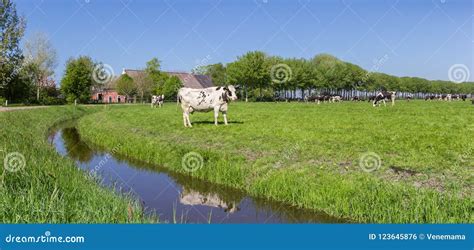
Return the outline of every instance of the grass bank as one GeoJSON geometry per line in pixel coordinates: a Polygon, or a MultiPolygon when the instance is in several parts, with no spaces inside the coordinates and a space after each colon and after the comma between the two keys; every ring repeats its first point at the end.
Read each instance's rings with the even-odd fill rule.
{"type": "Polygon", "coordinates": [[[0,135],[0,158],[2,165],[0,172],[0,222],[5,223],[90,223],[113,222],[141,222],[145,221],[140,207],[131,199],[116,194],[112,191],[102,187],[76,167],[73,161],[58,155],[53,146],[49,145],[46,139],[49,127],[66,120],[77,118],[97,111],[100,107],[61,107],[57,106],[39,109],[23,110],[8,112],[0,112],[0,122],[1,126],[0,135]]]}
{"type": "Polygon", "coordinates": [[[78,123],[82,137],[96,144],[110,148],[120,145],[118,153],[164,167],[202,179],[244,190],[252,195],[276,200],[302,207],[321,210],[329,214],[360,222],[395,223],[470,223],[474,221],[472,212],[473,162],[474,142],[471,135],[474,131],[474,117],[471,105],[466,102],[432,102],[415,101],[408,103],[399,101],[395,107],[372,108],[368,103],[341,103],[320,105],[297,103],[231,103],[229,114],[230,125],[214,127],[212,114],[195,114],[191,117],[194,127],[190,129],[183,127],[181,114],[175,105],[167,105],[161,109],[152,109],[147,106],[114,107],[85,117],[78,123]],[[195,152],[203,157],[203,165],[194,172],[183,166],[183,157],[190,152],[195,152]],[[369,172],[365,171],[375,165],[376,170],[369,172]]]}

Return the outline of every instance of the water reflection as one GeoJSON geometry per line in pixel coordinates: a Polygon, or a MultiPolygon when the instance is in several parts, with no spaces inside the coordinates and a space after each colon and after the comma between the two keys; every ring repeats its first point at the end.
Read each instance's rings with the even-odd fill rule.
{"type": "Polygon", "coordinates": [[[130,192],[142,202],[146,212],[157,214],[161,221],[195,223],[322,223],[343,222],[325,214],[318,213],[312,210],[301,209],[268,200],[252,198],[237,190],[199,180],[139,161],[106,152],[105,150],[95,146],[91,147],[80,139],[80,135],[72,123],[66,123],[52,131],[48,138],[60,154],[75,160],[78,166],[88,172],[92,171],[98,175],[102,184],[116,189],[121,192],[130,192]]]}

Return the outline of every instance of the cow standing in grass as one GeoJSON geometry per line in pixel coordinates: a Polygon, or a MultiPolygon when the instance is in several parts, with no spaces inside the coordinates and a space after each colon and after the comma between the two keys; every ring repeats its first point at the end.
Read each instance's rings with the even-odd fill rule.
{"type": "Polygon", "coordinates": [[[225,126],[228,124],[226,113],[227,114],[228,105],[229,101],[237,100],[236,92],[235,88],[231,85],[225,87],[213,87],[201,89],[181,88],[178,93],[177,100],[181,105],[183,113],[183,121],[185,127],[192,127],[190,120],[189,115],[196,111],[197,112],[205,112],[214,111],[214,121],[215,125],[219,125],[217,121],[219,110],[223,114],[225,126]]]}
{"type": "Polygon", "coordinates": [[[373,106],[375,107],[380,105],[380,101],[384,103],[384,106],[386,106],[386,101],[390,99],[393,107],[395,103],[396,92],[390,91],[380,91],[382,92],[378,92],[373,102],[373,106]]]}
{"type": "Polygon", "coordinates": [[[160,107],[161,108],[163,104],[164,100],[164,95],[153,95],[151,101],[151,106],[152,108],[156,106],[160,107]]]}

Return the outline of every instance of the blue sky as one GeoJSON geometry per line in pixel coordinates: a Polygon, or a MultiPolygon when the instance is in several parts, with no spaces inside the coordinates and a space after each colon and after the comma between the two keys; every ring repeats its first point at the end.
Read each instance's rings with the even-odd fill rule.
{"type": "Polygon", "coordinates": [[[163,70],[174,71],[189,71],[198,65],[232,61],[247,51],[260,50],[272,55],[310,58],[319,53],[330,53],[343,60],[358,64],[364,68],[400,76],[412,76],[447,80],[449,68],[455,64],[464,64],[471,70],[470,81],[474,80],[473,3],[469,0],[402,0],[398,1],[368,0],[349,1],[309,0],[292,1],[288,0],[182,0],[178,1],[121,0],[18,0],[17,5],[18,11],[27,18],[26,39],[36,32],[44,32],[49,36],[58,53],[58,66],[56,70],[56,80],[62,76],[66,59],[80,55],[88,55],[98,61],[111,65],[118,75],[123,68],[143,68],[149,59],[156,57],[161,60],[163,70]]]}

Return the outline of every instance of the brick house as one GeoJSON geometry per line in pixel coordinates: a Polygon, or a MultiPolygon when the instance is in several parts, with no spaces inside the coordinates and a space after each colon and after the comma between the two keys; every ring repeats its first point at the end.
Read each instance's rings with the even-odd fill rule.
{"type": "Polygon", "coordinates": [[[126,96],[122,95],[119,95],[117,91],[112,88],[103,88],[105,89],[101,89],[93,90],[92,98],[91,98],[94,102],[103,103],[126,103],[126,96]]]}
{"type": "MultiPolygon", "coordinates": [[[[94,102],[105,103],[126,103],[127,101],[126,96],[122,95],[119,95],[117,91],[113,87],[114,83],[118,78],[117,77],[111,81],[112,82],[103,88],[92,89],[92,94],[91,98],[94,102]]],[[[164,72],[169,75],[178,77],[183,84],[184,87],[194,88],[197,89],[210,87],[214,86],[211,77],[204,75],[200,75],[183,72],[164,72]]],[[[127,74],[133,79],[139,75],[146,73],[142,70],[123,69],[122,74],[127,74]]]]}

